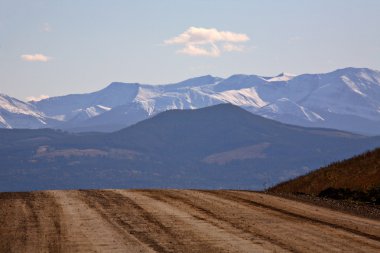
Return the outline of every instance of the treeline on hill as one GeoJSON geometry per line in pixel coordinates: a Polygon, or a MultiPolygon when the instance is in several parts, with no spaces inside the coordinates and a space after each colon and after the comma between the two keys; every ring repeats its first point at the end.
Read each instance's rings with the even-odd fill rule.
{"type": "Polygon", "coordinates": [[[163,188],[242,189],[261,190],[267,185],[320,167],[333,161],[340,160],[380,146],[380,137],[368,137],[331,129],[307,128],[285,124],[252,114],[239,107],[228,104],[222,104],[195,110],[177,110],[167,111],[116,132],[108,133],[71,133],[48,129],[0,129],[0,191],[22,191],[56,189],[144,188],[163,188]]]}
{"type": "Polygon", "coordinates": [[[267,191],[278,193],[307,194],[311,195],[336,199],[346,199],[371,203],[376,204],[380,204],[380,148],[376,149],[343,161],[333,163],[328,166],[309,173],[291,180],[278,184],[267,191]]]}
{"type": "Polygon", "coordinates": [[[376,187],[371,189],[367,191],[352,190],[345,188],[341,188],[337,189],[333,188],[330,187],[322,191],[318,194],[318,197],[323,197],[330,198],[338,200],[350,200],[363,202],[370,203],[378,205],[380,204],[380,187],[376,187]]]}

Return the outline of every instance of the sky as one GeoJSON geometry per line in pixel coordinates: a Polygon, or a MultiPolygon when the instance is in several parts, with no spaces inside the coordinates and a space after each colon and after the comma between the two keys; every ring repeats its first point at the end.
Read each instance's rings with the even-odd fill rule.
{"type": "Polygon", "coordinates": [[[365,67],[380,70],[380,1],[374,0],[196,0],[189,1],[179,0],[64,0],[0,0],[0,92],[24,100],[76,93],[92,92],[103,88],[113,81],[158,84],[174,83],[188,78],[210,74],[221,77],[227,77],[233,74],[254,74],[266,76],[274,76],[282,72],[298,74],[307,73],[322,73],[345,67],[365,67]]]}

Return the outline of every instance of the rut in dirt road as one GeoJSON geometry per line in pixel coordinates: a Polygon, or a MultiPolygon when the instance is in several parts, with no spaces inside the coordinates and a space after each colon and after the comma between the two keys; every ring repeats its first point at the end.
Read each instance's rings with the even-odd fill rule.
{"type": "Polygon", "coordinates": [[[44,192],[35,192],[31,193],[0,193],[0,252],[33,252],[37,249],[43,249],[44,251],[59,252],[64,248],[62,244],[65,232],[63,228],[62,217],[62,210],[53,197],[44,192]]]}
{"type": "Polygon", "coordinates": [[[79,191],[53,191],[22,193],[0,193],[0,252],[34,252],[39,251],[62,252],[220,252],[332,252],[336,251],[353,252],[380,252],[380,221],[368,219],[269,195],[252,192],[228,191],[162,190],[81,190],[79,191]]]}

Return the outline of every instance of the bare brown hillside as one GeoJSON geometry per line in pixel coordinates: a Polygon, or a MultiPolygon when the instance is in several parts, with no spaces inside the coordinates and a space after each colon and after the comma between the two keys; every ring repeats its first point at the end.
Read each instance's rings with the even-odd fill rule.
{"type": "Polygon", "coordinates": [[[334,163],[324,168],[312,172],[308,174],[280,184],[270,189],[271,192],[288,193],[303,193],[317,195],[322,191],[328,188],[333,188],[338,189],[340,188],[366,192],[372,189],[380,187],[380,148],[373,151],[369,152],[363,154],[344,161],[334,163]]]}
{"type": "Polygon", "coordinates": [[[0,252],[185,252],[361,252],[380,252],[380,221],[363,218],[311,205],[261,193],[236,191],[154,190],[87,190],[85,191],[53,191],[22,193],[0,193],[0,252]]]}

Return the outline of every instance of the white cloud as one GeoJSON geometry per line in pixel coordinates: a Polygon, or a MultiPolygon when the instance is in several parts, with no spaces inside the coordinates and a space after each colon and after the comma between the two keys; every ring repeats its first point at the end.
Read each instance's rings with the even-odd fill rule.
{"type": "Polygon", "coordinates": [[[240,45],[237,45],[229,43],[225,43],[223,46],[224,51],[229,52],[234,52],[232,51],[241,52],[244,50],[244,46],[240,45]]]}
{"type": "Polygon", "coordinates": [[[246,34],[230,32],[231,31],[219,31],[214,28],[191,27],[179,35],[170,39],[164,41],[165,44],[170,45],[183,45],[184,47],[176,52],[180,53],[195,56],[210,56],[215,57],[220,56],[222,52],[243,51],[244,48],[240,45],[235,43],[241,43],[245,42],[249,40],[249,38],[246,34]],[[221,43],[225,43],[221,46],[220,45],[221,43]]]}
{"type": "Polygon", "coordinates": [[[41,94],[43,95],[40,95],[36,97],[34,96],[30,96],[25,99],[28,101],[39,101],[50,97],[47,95],[41,94]]]}
{"type": "Polygon", "coordinates": [[[220,55],[220,50],[215,44],[211,44],[211,47],[209,48],[205,48],[201,47],[191,44],[186,44],[184,48],[178,51],[180,53],[196,56],[209,56],[216,57],[220,55]]]}
{"type": "Polygon", "coordinates": [[[21,59],[24,61],[33,62],[46,62],[52,59],[51,58],[51,57],[46,56],[42,54],[23,54],[25,55],[21,55],[21,59]]]}

